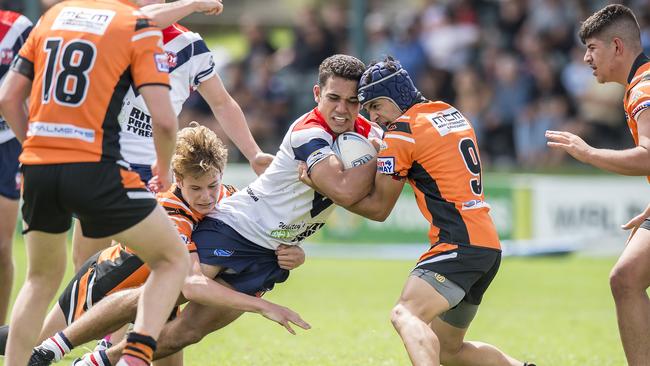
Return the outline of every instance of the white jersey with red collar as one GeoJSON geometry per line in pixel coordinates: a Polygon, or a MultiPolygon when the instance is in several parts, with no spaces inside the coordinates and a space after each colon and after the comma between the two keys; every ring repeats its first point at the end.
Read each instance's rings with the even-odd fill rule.
{"type": "MultiPolygon", "coordinates": [[[[163,29],[163,48],[168,57],[171,88],[170,95],[173,107],[177,116],[180,112],[183,104],[189,96],[191,91],[195,89],[204,81],[214,76],[216,72],[212,54],[199,34],[192,32],[177,24],[163,29]]],[[[127,162],[135,164],[152,165],[156,158],[152,132],[151,117],[142,97],[131,88],[125,97],[119,117],[121,129],[120,140],[122,156],[127,162]]]]}
{"type": "MultiPolygon", "coordinates": [[[[224,222],[245,238],[263,247],[275,249],[281,244],[297,245],[321,228],[333,209],[333,202],[300,181],[298,177],[298,165],[300,161],[306,162],[309,169],[322,160],[334,153],[330,147],[336,137],[316,108],[294,122],[285,136],[272,163],[266,171],[247,187],[222,201],[219,206],[219,210],[208,215],[224,222]]],[[[355,120],[355,131],[366,137],[381,138],[382,131],[377,125],[372,125],[364,118],[360,116],[355,120]]]]}
{"type": "MultiPolygon", "coordinates": [[[[30,20],[24,16],[11,11],[0,10],[0,84],[1,84],[14,58],[18,53],[20,49],[25,42],[33,26],[30,20]]],[[[13,139],[15,136],[11,129],[4,119],[0,115],[0,144],[13,139]]]]}

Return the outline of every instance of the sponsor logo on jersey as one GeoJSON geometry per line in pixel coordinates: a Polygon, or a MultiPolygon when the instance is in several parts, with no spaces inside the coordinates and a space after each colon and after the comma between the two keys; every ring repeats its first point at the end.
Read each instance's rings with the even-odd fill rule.
{"type": "Polygon", "coordinates": [[[387,149],[388,148],[388,144],[383,140],[379,140],[379,151],[382,151],[387,149]]]}
{"type": "Polygon", "coordinates": [[[136,107],[132,107],[129,116],[126,127],[126,131],[135,135],[143,137],[151,138],[153,137],[151,120],[151,116],[140,109],[136,107]]]}
{"type": "Polygon", "coordinates": [[[306,162],[307,166],[310,168],[317,163],[323,159],[327,156],[323,150],[324,149],[320,149],[313,152],[307,157],[306,162]]]}
{"type": "Polygon", "coordinates": [[[157,70],[161,72],[165,72],[169,73],[170,67],[168,60],[168,55],[165,53],[158,53],[154,54],[154,59],[157,70]]]}
{"type": "Polygon", "coordinates": [[[291,224],[287,224],[283,222],[280,222],[278,226],[279,229],[294,231],[297,231],[301,229],[306,225],[304,222],[291,224]]]}
{"type": "Polygon", "coordinates": [[[278,229],[272,231],[270,235],[275,238],[280,239],[288,239],[296,237],[297,234],[308,225],[304,222],[289,224],[283,222],[279,222],[278,229]]]}
{"type": "Polygon", "coordinates": [[[305,230],[294,238],[292,240],[293,243],[299,243],[306,239],[308,237],[312,235],[322,228],[325,224],[326,223],[313,223],[308,225],[307,225],[305,230]]]}
{"type": "Polygon", "coordinates": [[[177,59],[177,54],[171,51],[165,51],[167,55],[168,63],[170,69],[176,67],[177,65],[178,57],[177,59]]]}
{"type": "Polygon", "coordinates": [[[215,249],[213,253],[215,256],[224,257],[228,257],[232,256],[235,252],[234,250],[220,249],[215,249]]]}
{"type": "Polygon", "coordinates": [[[390,132],[401,132],[409,134],[413,133],[412,132],[410,126],[410,124],[406,122],[393,122],[387,126],[387,131],[390,132]]]}
{"type": "Polygon", "coordinates": [[[10,65],[14,57],[14,53],[13,49],[7,48],[3,48],[5,49],[0,49],[0,64],[3,65],[10,65]]]}
{"type": "Polygon", "coordinates": [[[438,273],[434,273],[434,279],[440,283],[444,283],[446,281],[446,277],[438,273]]]}
{"type": "Polygon", "coordinates": [[[395,172],[395,158],[393,157],[378,157],[377,160],[377,171],[384,174],[394,174],[395,172]]]}
{"type": "Polygon", "coordinates": [[[246,188],[246,192],[255,202],[259,201],[259,199],[254,193],[250,187],[248,187],[246,188]]]}
{"type": "Polygon", "coordinates": [[[116,13],[114,11],[106,9],[97,9],[74,7],[64,7],[57,16],[51,28],[53,30],[65,30],[69,31],[90,33],[99,35],[103,35],[114,17],[116,13]]]}
{"type": "Polygon", "coordinates": [[[472,200],[462,203],[462,210],[467,210],[478,209],[486,207],[490,208],[489,207],[489,203],[488,205],[485,201],[479,200],[472,200]]]}
{"type": "Polygon", "coordinates": [[[184,234],[180,234],[181,239],[182,239],[185,244],[189,244],[190,242],[189,238],[185,235],[184,234]]]}
{"type": "Polygon", "coordinates": [[[429,118],[434,128],[438,131],[441,136],[444,136],[450,133],[463,131],[471,129],[471,125],[459,111],[452,107],[429,115],[429,118]]]}
{"type": "Polygon", "coordinates": [[[276,230],[271,231],[270,235],[272,238],[279,239],[288,239],[294,236],[295,236],[295,231],[289,230],[278,229],[276,230]]]}
{"type": "Polygon", "coordinates": [[[95,131],[91,129],[82,128],[74,125],[43,122],[33,122],[29,124],[28,136],[38,136],[62,138],[73,139],[77,139],[91,143],[95,141],[95,131]]]}

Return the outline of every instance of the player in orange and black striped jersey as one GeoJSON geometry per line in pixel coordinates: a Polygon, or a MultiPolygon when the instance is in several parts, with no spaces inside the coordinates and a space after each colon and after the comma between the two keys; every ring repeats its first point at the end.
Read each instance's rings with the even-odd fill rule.
{"type": "MultiPolygon", "coordinates": [[[[650,83],[650,58],[643,52],[640,27],[632,10],[621,4],[611,4],[594,13],[582,23],[578,36],[586,47],[584,61],[593,69],[593,74],[599,83],[615,82],[625,87],[623,106],[628,126],[636,146],[623,150],[613,150],[592,147],[575,134],[565,131],[546,131],[548,146],[564,150],[579,161],[622,175],[645,176],[650,183],[650,83]]],[[[645,215],[635,218],[623,227],[633,230],[620,257],[610,274],[610,284],[616,305],[619,330],[628,365],[646,365],[650,359],[650,300],[646,291],[650,284],[650,222],[645,215]]]]}
{"type": "Polygon", "coordinates": [[[359,99],[373,121],[386,127],[377,158],[377,171],[374,187],[370,194],[348,209],[371,219],[383,221],[392,210],[406,181],[412,186],[420,211],[430,224],[429,239],[431,248],[422,255],[407,281],[397,305],[393,309],[391,319],[403,342],[414,365],[462,364],[525,365],[492,346],[464,341],[464,337],[484,294],[499,268],[501,253],[498,235],[489,213],[489,206],[484,200],[480,155],[471,123],[455,107],[440,101],[431,102],[425,99],[415,87],[408,74],[398,62],[389,57],[382,62],[371,65],[361,78],[359,85],[359,99]]]}
{"type": "Polygon", "coordinates": [[[0,112],[23,144],[23,150],[19,158],[23,172],[22,205],[30,272],[12,311],[6,365],[24,365],[35,342],[47,307],[62,278],[66,252],[66,235],[73,214],[78,217],[85,235],[94,238],[110,237],[133,247],[154,272],[147,282],[131,340],[137,355],[129,354],[123,358],[135,364],[148,362],[157,337],[179,293],[189,265],[189,256],[167,216],[141,182],[137,174],[126,169],[120,155],[118,115],[124,95],[132,84],[149,103],[157,105],[152,115],[158,157],[159,179],[165,191],[171,185],[168,170],[174,144],[177,122],[170,101],[167,57],[160,47],[162,34],[145,16],[126,0],[74,0],[56,4],[42,16],[18,54],[0,90],[0,112]],[[28,115],[23,106],[28,94],[30,103],[28,115]],[[39,255],[46,250],[47,256],[39,255]]]}

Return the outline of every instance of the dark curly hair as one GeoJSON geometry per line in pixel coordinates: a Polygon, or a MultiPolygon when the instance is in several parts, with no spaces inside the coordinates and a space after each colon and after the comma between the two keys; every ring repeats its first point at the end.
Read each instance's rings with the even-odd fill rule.
{"type": "Polygon", "coordinates": [[[579,36],[583,44],[586,44],[586,40],[590,38],[595,37],[611,39],[611,37],[618,37],[626,41],[640,44],[640,32],[638,23],[635,16],[630,8],[620,4],[611,4],[598,11],[585,20],[582,24],[579,32],[579,36]]]}
{"type": "Polygon", "coordinates": [[[340,54],[336,54],[327,58],[321,63],[319,67],[318,82],[319,86],[323,87],[329,78],[333,76],[339,77],[348,80],[358,81],[364,72],[365,70],[365,66],[363,62],[352,56],[340,54]]]}

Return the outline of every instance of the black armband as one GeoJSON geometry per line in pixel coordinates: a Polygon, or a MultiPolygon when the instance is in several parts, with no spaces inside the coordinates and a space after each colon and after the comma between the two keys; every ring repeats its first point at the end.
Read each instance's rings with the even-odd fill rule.
{"type": "Polygon", "coordinates": [[[18,55],[14,60],[10,69],[26,77],[31,80],[35,79],[34,78],[34,63],[25,58],[18,55]]]}

